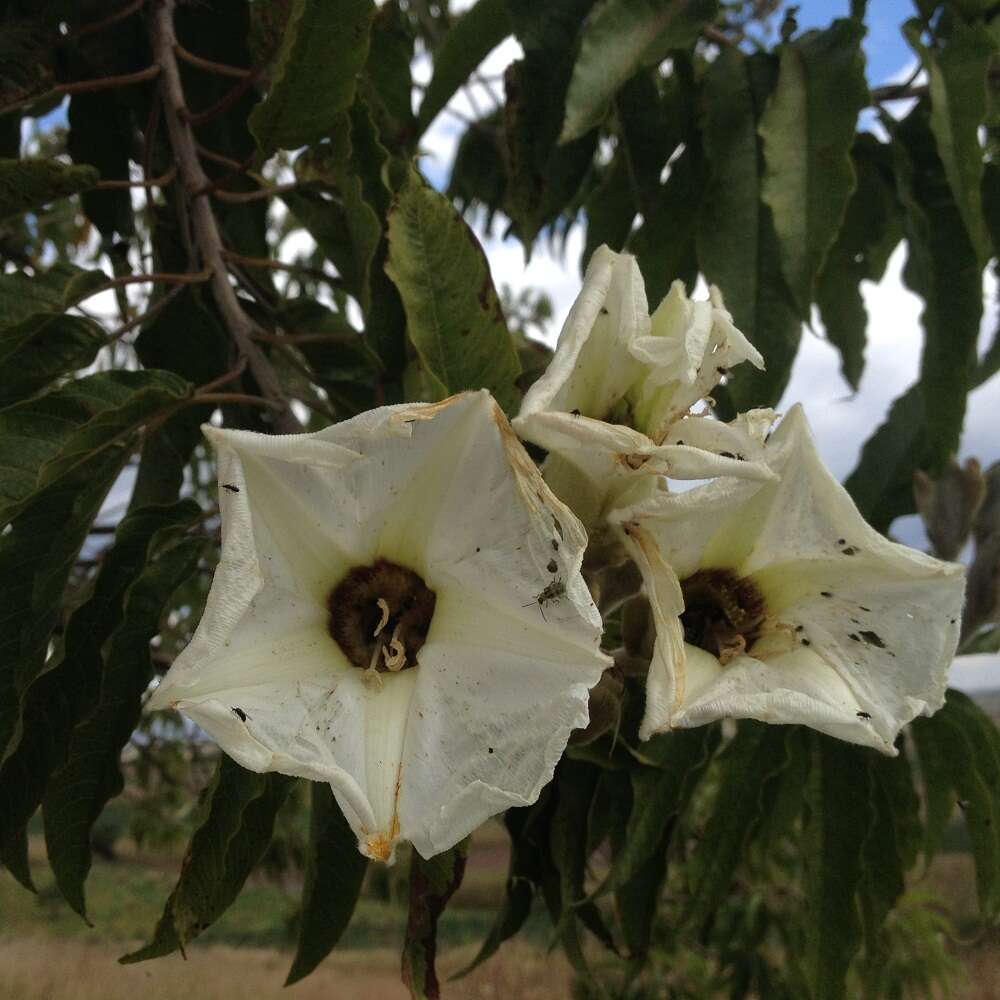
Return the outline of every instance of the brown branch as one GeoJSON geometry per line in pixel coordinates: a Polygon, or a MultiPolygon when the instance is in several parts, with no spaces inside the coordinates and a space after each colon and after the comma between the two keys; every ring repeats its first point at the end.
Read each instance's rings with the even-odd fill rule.
{"type": "Polygon", "coordinates": [[[127,333],[154,317],[162,311],[183,292],[186,286],[182,284],[178,284],[166,293],[158,301],[136,317],[120,326],[108,336],[105,347],[118,341],[127,333]]]}
{"type": "Polygon", "coordinates": [[[103,30],[115,23],[128,17],[145,6],[146,0],[134,0],[120,9],[100,20],[83,25],[66,35],[64,39],[78,39],[103,30]]]}
{"type": "Polygon", "coordinates": [[[291,182],[283,184],[268,186],[255,191],[245,192],[230,191],[218,188],[210,192],[214,197],[225,202],[238,203],[252,202],[282,195],[302,189],[303,185],[296,182],[291,182]]]}
{"type": "Polygon", "coordinates": [[[98,180],[94,186],[97,190],[115,190],[122,189],[164,187],[171,183],[176,177],[176,167],[172,167],[164,174],[159,177],[148,180],[137,181],[129,180],[98,180]]]}
{"type": "Polygon", "coordinates": [[[350,338],[362,335],[355,333],[322,333],[300,334],[285,334],[281,335],[260,331],[254,334],[254,339],[275,344],[293,346],[297,344],[312,343],[350,343],[350,338]]]}
{"type": "Polygon", "coordinates": [[[196,389],[196,395],[202,394],[214,391],[222,386],[234,381],[240,377],[246,369],[247,361],[246,357],[241,357],[235,367],[221,376],[201,386],[196,389]]]}
{"type": "Polygon", "coordinates": [[[222,255],[227,259],[245,267],[276,270],[294,273],[300,273],[323,281],[339,288],[344,286],[341,279],[328,274],[323,270],[305,265],[284,262],[268,258],[250,257],[224,250],[222,255]]]}
{"type": "Polygon", "coordinates": [[[301,431],[301,424],[291,410],[276,373],[266,356],[253,340],[255,325],[243,309],[229,279],[223,252],[222,237],[208,198],[195,193],[203,190],[209,182],[198,157],[191,124],[182,117],[185,99],[174,47],[177,43],[173,20],[175,0],[157,0],[150,19],[150,36],[155,59],[162,68],[160,88],[171,145],[190,209],[195,242],[206,266],[212,271],[211,287],[219,312],[241,355],[246,357],[251,372],[265,397],[274,402],[276,408],[275,427],[280,431],[292,433],[301,431]]]}
{"type": "Polygon", "coordinates": [[[181,273],[159,272],[125,275],[110,279],[102,285],[90,290],[69,304],[66,308],[72,308],[89,298],[108,290],[132,284],[157,283],[180,285],[190,285],[208,281],[212,276],[211,270],[205,269],[201,272],[189,273],[181,273]]]}
{"type": "Polygon", "coordinates": [[[210,161],[218,163],[222,165],[231,167],[233,170],[245,173],[249,168],[242,164],[238,161],[209,149],[196,141],[195,142],[195,151],[202,157],[210,161]]]}
{"type": "Polygon", "coordinates": [[[243,78],[215,103],[206,109],[196,113],[185,107],[178,109],[178,113],[189,125],[194,126],[205,124],[224,112],[235,103],[260,76],[260,70],[256,69],[243,78]]]}
{"type": "Polygon", "coordinates": [[[228,173],[208,182],[203,188],[193,193],[197,196],[210,195],[225,184],[242,176],[248,173],[254,162],[256,157],[254,153],[250,153],[241,165],[240,163],[228,173]]]}
{"type": "Polygon", "coordinates": [[[133,73],[73,82],[57,85],[51,92],[55,95],[70,95],[78,93],[91,92],[139,83],[153,79],[159,75],[161,70],[158,65],[154,64],[144,69],[133,73]]]}
{"type": "Polygon", "coordinates": [[[134,73],[59,84],[46,92],[29,94],[18,98],[5,105],[0,105],[0,116],[31,105],[78,93],[91,92],[147,81],[159,76],[160,68],[156,64],[134,73]]]}
{"type": "Polygon", "coordinates": [[[175,54],[184,61],[203,70],[221,75],[243,78],[253,74],[255,70],[242,68],[220,63],[195,54],[191,52],[178,42],[174,47],[175,54]]]}
{"type": "Polygon", "coordinates": [[[263,397],[245,393],[198,393],[185,401],[185,405],[200,405],[206,403],[238,403],[269,408],[279,411],[284,408],[283,404],[263,397]]]}

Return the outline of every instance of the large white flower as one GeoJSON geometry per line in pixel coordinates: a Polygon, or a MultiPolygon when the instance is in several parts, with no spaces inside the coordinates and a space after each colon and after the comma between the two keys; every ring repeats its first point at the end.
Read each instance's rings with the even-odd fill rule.
{"type": "Polygon", "coordinates": [[[709,394],[731,367],[745,360],[763,368],[761,356],[734,325],[714,287],[705,301],[691,301],[678,281],[650,318],[641,275],[634,257],[601,247],[594,254],[587,269],[582,289],[567,318],[548,369],[527,392],[514,426],[520,436],[550,451],[544,474],[555,490],[589,525],[610,508],[634,472],[685,479],[727,474],[766,479],[768,471],[746,453],[754,447],[743,425],[727,425],[688,413],[709,394]]]}
{"type": "Polygon", "coordinates": [[[885,539],[864,521],[849,496],[821,462],[801,408],[794,407],[764,446],[765,462],[778,478],[762,482],[724,478],[684,493],[663,493],[612,515],[626,533],[627,545],[642,571],[656,626],[656,641],[647,684],[646,712],[639,734],[644,738],[672,727],[688,728],[726,717],[808,725],[827,734],[893,754],[898,730],[919,713],[930,714],[943,704],[947,674],[957,644],[964,587],[963,566],[940,561],[885,539]]]}
{"type": "Polygon", "coordinates": [[[550,491],[486,391],[453,397],[441,403],[382,407],[314,434],[279,436],[205,428],[217,451],[223,523],[222,557],[197,634],[157,688],[150,707],[176,707],[203,727],[236,760],[253,771],[275,771],[329,782],[366,856],[391,861],[397,840],[408,840],[426,858],[452,846],[488,817],[508,807],[532,803],[551,776],[572,729],[586,725],[588,694],[607,663],[599,648],[601,621],[579,572],[586,538],[577,519],[550,491]]]}

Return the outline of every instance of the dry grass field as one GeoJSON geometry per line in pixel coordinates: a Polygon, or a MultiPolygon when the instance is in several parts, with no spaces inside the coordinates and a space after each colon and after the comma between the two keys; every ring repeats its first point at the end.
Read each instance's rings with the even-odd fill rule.
{"type": "MultiPolygon", "coordinates": [[[[90,881],[89,902],[94,928],[89,928],[59,901],[42,860],[41,845],[32,844],[39,893],[37,897],[27,894],[0,872],[0,1000],[315,1000],[406,1000],[408,994],[399,981],[399,953],[405,916],[399,906],[364,898],[340,947],[307,979],[288,990],[282,987],[291,959],[294,897],[263,879],[254,879],[228,914],[182,957],[178,955],[133,966],[119,966],[117,958],[137,946],[153,926],[176,874],[176,858],[127,856],[115,863],[97,862],[90,881]]],[[[506,872],[506,843],[501,829],[486,827],[475,839],[466,881],[442,921],[439,964],[445,1000],[554,1000],[569,997],[570,969],[560,954],[545,952],[550,930],[542,922],[528,929],[527,938],[503,947],[498,955],[464,979],[447,983],[447,977],[469,961],[490,924],[506,872]]],[[[960,1000],[1000,1000],[1000,935],[985,936],[976,924],[974,878],[969,855],[956,853],[941,856],[921,883],[937,895],[954,917],[958,938],[953,947],[965,971],[954,995],[960,1000]]]]}

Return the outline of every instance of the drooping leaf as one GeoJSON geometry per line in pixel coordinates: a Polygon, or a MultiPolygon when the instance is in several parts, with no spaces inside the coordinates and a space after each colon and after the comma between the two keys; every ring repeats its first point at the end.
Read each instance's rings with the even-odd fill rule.
{"type": "MultiPolygon", "coordinates": [[[[96,169],[102,180],[128,180],[132,137],[131,113],[124,104],[102,92],[85,92],[72,96],[68,113],[69,126],[67,149],[76,167],[96,169]]],[[[126,189],[109,190],[85,190],[80,197],[84,212],[105,239],[132,234],[134,226],[130,192],[126,189]]]]}
{"type": "Polygon", "coordinates": [[[64,315],[65,310],[78,298],[108,280],[102,271],[84,271],[69,265],[60,265],[29,278],[19,273],[0,275],[0,408],[30,396],[61,376],[90,365],[107,336],[95,323],[80,316],[64,315]]]}
{"type": "Polygon", "coordinates": [[[139,372],[115,371],[92,375],[70,382],[46,394],[0,410],[0,464],[5,471],[0,491],[0,524],[6,523],[18,515],[41,488],[51,486],[105,448],[123,451],[131,442],[131,434],[147,420],[188,395],[191,389],[188,383],[166,372],[146,371],[139,372]]]}
{"type": "Polygon", "coordinates": [[[478,1],[457,19],[434,51],[433,74],[425,92],[419,111],[418,122],[419,132],[424,132],[433,120],[491,51],[512,33],[512,27],[507,0],[476,0],[478,1]]]}
{"type": "Polygon", "coordinates": [[[595,250],[604,243],[614,249],[624,248],[630,233],[637,210],[636,197],[625,154],[620,150],[607,167],[602,180],[589,196],[585,204],[586,224],[586,244],[580,261],[581,271],[585,271],[586,266],[595,250]]]}
{"type": "Polygon", "coordinates": [[[976,346],[982,309],[982,270],[948,182],[931,133],[927,108],[920,102],[898,126],[889,117],[882,117],[893,136],[898,195],[904,208],[904,230],[910,250],[903,276],[905,284],[925,300],[921,320],[925,334],[920,373],[927,434],[929,471],[938,471],[957,450],[976,357],[976,346]]]}
{"type": "Polygon", "coordinates": [[[709,176],[700,204],[697,234],[698,262],[707,279],[719,287],[736,324],[764,355],[766,370],[762,372],[749,365],[740,365],[729,377],[725,392],[718,395],[730,412],[777,403],[788,381],[801,334],[801,325],[781,270],[778,243],[770,210],[760,202],[762,158],[756,124],[774,84],[775,65],[769,56],[747,56],[728,48],[710,66],[703,81],[705,114],[703,141],[709,176]]]}
{"type": "Polygon", "coordinates": [[[42,159],[0,159],[0,221],[27,211],[40,208],[49,202],[78,193],[92,186],[98,179],[98,170],[89,166],[70,166],[54,160],[42,159]]]}
{"type": "Polygon", "coordinates": [[[943,831],[951,812],[951,804],[957,801],[970,837],[976,868],[977,893],[981,912],[987,919],[994,919],[1000,911],[1000,734],[992,720],[965,694],[949,689],[945,707],[931,717],[915,719],[912,729],[927,792],[927,850],[936,849],[940,844],[943,831]]]}
{"type": "Polygon", "coordinates": [[[691,289],[697,277],[696,230],[704,166],[700,149],[692,142],[671,166],[669,176],[648,208],[642,225],[630,235],[627,247],[637,257],[651,308],[655,308],[667,293],[673,280],[680,280],[691,289]]]}
{"type": "Polygon", "coordinates": [[[399,0],[390,0],[381,4],[372,22],[369,54],[360,82],[360,92],[364,94],[383,142],[398,155],[409,155],[418,136],[416,121],[412,108],[412,88],[411,67],[414,56],[414,34],[411,18],[400,9],[399,0]]]}
{"type": "Polygon", "coordinates": [[[296,162],[296,175],[302,180],[320,180],[335,193],[335,198],[318,192],[298,191],[284,195],[284,201],[316,240],[322,252],[336,267],[348,292],[356,298],[364,313],[371,307],[371,268],[382,234],[379,217],[364,196],[362,181],[352,155],[350,119],[345,115],[335,130],[333,140],[306,151],[296,162]]]}
{"type": "Polygon", "coordinates": [[[922,25],[915,19],[904,24],[904,33],[927,69],[930,100],[930,126],[955,202],[979,261],[984,264],[989,254],[989,245],[983,222],[981,187],[983,176],[983,153],[978,134],[986,116],[987,98],[986,74],[990,61],[997,47],[997,41],[983,25],[967,23],[955,17],[942,48],[930,48],[919,41],[922,25]]]}
{"type": "Polygon", "coordinates": [[[213,780],[205,793],[208,805],[204,820],[195,832],[189,845],[178,882],[171,894],[150,943],[120,959],[124,965],[166,955],[184,946],[214,922],[233,902],[270,843],[276,816],[296,779],[275,773],[260,774],[247,771],[223,754],[213,780]]]}
{"type": "MultiPolygon", "coordinates": [[[[70,620],[66,637],[66,656],[57,667],[43,675],[29,694],[29,704],[36,688],[50,700],[41,704],[44,719],[34,720],[40,728],[48,728],[51,748],[65,750],[59,759],[50,749],[49,761],[55,764],[42,798],[45,835],[49,861],[59,889],[72,908],[86,917],[84,886],[91,864],[91,832],[105,805],[124,788],[119,758],[139,720],[142,695],[153,674],[148,645],[157,632],[169,597],[194,572],[205,545],[203,538],[178,536],[202,514],[199,507],[189,499],[168,506],[133,509],[118,526],[115,544],[104,561],[93,597],[70,620]],[[122,577],[105,582],[114,570],[122,577]],[[100,597],[104,609],[91,609],[100,597]],[[56,721],[57,708],[65,713],[56,721]]],[[[24,759],[26,773],[21,780],[44,791],[38,776],[40,753],[24,759]]],[[[25,757],[24,746],[40,746],[39,736],[28,736],[13,759],[25,757]]]]}
{"type": "Polygon", "coordinates": [[[329,785],[315,782],[311,786],[311,807],[309,852],[304,879],[302,906],[296,954],[285,984],[290,985],[310,974],[334,947],[351,920],[368,864],[367,860],[357,849],[357,839],[341,813],[329,785]]]}
{"type": "Polygon", "coordinates": [[[402,977],[414,1000],[439,1000],[440,989],[435,966],[437,943],[437,924],[448,902],[461,883],[468,855],[468,838],[454,847],[428,860],[421,858],[415,851],[411,858],[409,897],[409,909],[402,960],[402,977]]]}
{"type": "Polygon", "coordinates": [[[872,978],[888,957],[888,942],[883,930],[886,919],[905,891],[905,877],[916,856],[922,835],[919,819],[919,803],[912,784],[909,763],[904,752],[896,758],[866,754],[859,762],[858,774],[866,768],[870,798],[871,828],[863,848],[862,878],[859,888],[859,898],[865,945],[865,979],[872,978]]]}
{"type": "Polygon", "coordinates": [[[251,114],[249,124],[262,152],[268,155],[279,148],[294,149],[320,140],[330,133],[340,114],[349,108],[354,98],[357,77],[368,55],[370,26],[375,7],[371,0],[293,0],[271,75],[272,83],[267,97],[251,114]]]}
{"type": "Polygon", "coordinates": [[[542,798],[534,806],[508,809],[504,816],[504,822],[511,839],[510,856],[504,897],[497,912],[493,925],[474,959],[451,978],[457,979],[465,976],[493,955],[505,941],[511,938],[522,928],[530,913],[534,897],[542,882],[543,854],[548,837],[548,823],[551,817],[551,796],[543,792],[542,798]]]}
{"type": "Polygon", "coordinates": [[[913,493],[913,471],[927,465],[928,447],[923,398],[919,382],[894,401],[885,420],[865,443],[857,466],[845,482],[845,486],[864,517],[877,530],[886,533],[894,518],[916,511],[913,493]]]}
{"type": "Polygon", "coordinates": [[[892,177],[889,149],[868,132],[858,135],[852,155],[857,181],[857,185],[849,201],[842,226],[817,279],[816,298],[828,339],[841,354],[841,372],[853,390],[857,391],[863,370],[868,318],[861,294],[861,280],[879,281],[884,273],[889,255],[898,243],[902,233],[892,177]]]}
{"type": "Polygon", "coordinates": [[[700,927],[711,918],[728,894],[731,880],[742,857],[745,847],[766,808],[765,791],[777,786],[773,779],[786,765],[786,732],[785,728],[745,720],[740,725],[737,734],[718,758],[719,787],[712,811],[693,861],[691,897],[688,904],[687,917],[695,927],[700,927]]]}
{"type": "Polygon", "coordinates": [[[849,964],[863,942],[857,894],[862,879],[863,849],[871,824],[867,771],[857,766],[858,754],[873,753],[819,734],[811,734],[813,747],[811,772],[807,792],[808,819],[803,840],[811,918],[808,923],[806,964],[813,996],[818,1000],[842,1000],[846,995],[846,977],[849,964]]]}
{"type": "Polygon", "coordinates": [[[463,134],[456,149],[446,195],[460,206],[463,212],[481,209],[484,215],[480,229],[488,234],[491,230],[495,215],[503,206],[507,184],[507,174],[503,155],[502,118],[499,112],[471,124],[463,134]]]}
{"type": "Polygon", "coordinates": [[[386,270],[399,291],[406,313],[408,335],[428,373],[438,385],[441,397],[467,389],[488,388],[508,414],[516,408],[520,396],[514,384],[521,370],[492,279],[488,263],[479,242],[449,201],[413,174],[399,192],[389,215],[389,255],[386,270]]]}
{"type": "Polygon", "coordinates": [[[153,416],[166,412],[189,394],[189,384],[163,371],[108,372],[82,378],[46,395],[0,411],[0,463],[6,464],[1,520],[11,520],[11,528],[0,537],[0,758],[5,759],[21,738],[20,714],[23,694],[44,666],[66,581],[98,509],[130,455],[138,428],[153,416]]]}
{"type": "Polygon", "coordinates": [[[674,819],[683,810],[709,763],[720,740],[718,727],[709,726],[691,730],[681,730],[656,736],[641,747],[640,758],[643,764],[632,771],[632,810],[629,816],[624,845],[616,855],[605,886],[623,886],[637,876],[671,827],[674,819]]]}
{"type": "Polygon", "coordinates": [[[687,49],[697,40],[706,25],[714,19],[718,11],[718,0],[607,0],[587,22],[583,31],[566,98],[566,112],[559,142],[566,143],[578,138],[600,123],[617,91],[642,67],[658,64],[674,49],[687,49]]]}
{"type": "Polygon", "coordinates": [[[823,31],[811,31],[781,47],[779,76],[758,127],[764,146],[765,170],[761,189],[763,201],[771,208],[780,250],[783,271],[803,319],[808,318],[814,280],[837,233],[855,181],[849,154],[859,112],[869,101],[860,42],[864,32],[860,22],[842,18],[823,31]]]}
{"type": "Polygon", "coordinates": [[[550,829],[550,856],[557,877],[545,886],[547,903],[564,951],[577,973],[589,979],[591,973],[586,959],[577,921],[583,922],[607,948],[614,948],[613,940],[595,903],[584,896],[588,841],[588,820],[601,771],[581,761],[566,760],[561,763],[555,779],[557,787],[555,808],[550,829]]]}
{"type": "Polygon", "coordinates": [[[0,768],[0,786],[3,790],[0,814],[0,841],[5,843],[30,819],[40,803],[50,774],[64,761],[72,729],[95,706],[101,686],[103,666],[102,646],[123,620],[125,593],[146,562],[147,552],[155,536],[182,520],[189,522],[200,510],[190,501],[179,510],[164,508],[143,512],[122,522],[113,546],[107,552],[89,598],[71,616],[65,630],[63,658],[44,672],[24,693],[21,717],[22,739],[0,768]]]}
{"type": "Polygon", "coordinates": [[[597,138],[595,129],[571,142],[557,145],[564,118],[565,97],[571,74],[578,33],[595,0],[570,0],[566,5],[540,5],[530,0],[507,0],[515,30],[526,55],[509,66],[505,75],[506,105],[504,109],[508,183],[504,208],[528,254],[540,230],[560,216],[573,201],[591,164],[597,138]]]}

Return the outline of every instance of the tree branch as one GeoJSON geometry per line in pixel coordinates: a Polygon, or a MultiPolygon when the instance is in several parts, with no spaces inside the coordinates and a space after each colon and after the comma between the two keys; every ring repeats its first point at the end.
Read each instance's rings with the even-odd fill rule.
{"type": "Polygon", "coordinates": [[[179,174],[190,209],[195,243],[206,266],[212,270],[211,286],[216,303],[224,322],[264,396],[279,406],[274,421],[276,429],[285,433],[301,432],[302,428],[290,407],[274,368],[254,341],[255,325],[243,309],[230,281],[223,253],[222,238],[208,198],[204,192],[210,182],[201,165],[190,123],[182,116],[186,105],[175,50],[177,43],[173,21],[175,0],[157,0],[150,21],[150,34],[154,57],[162,70],[160,85],[165,119],[179,174]]]}

